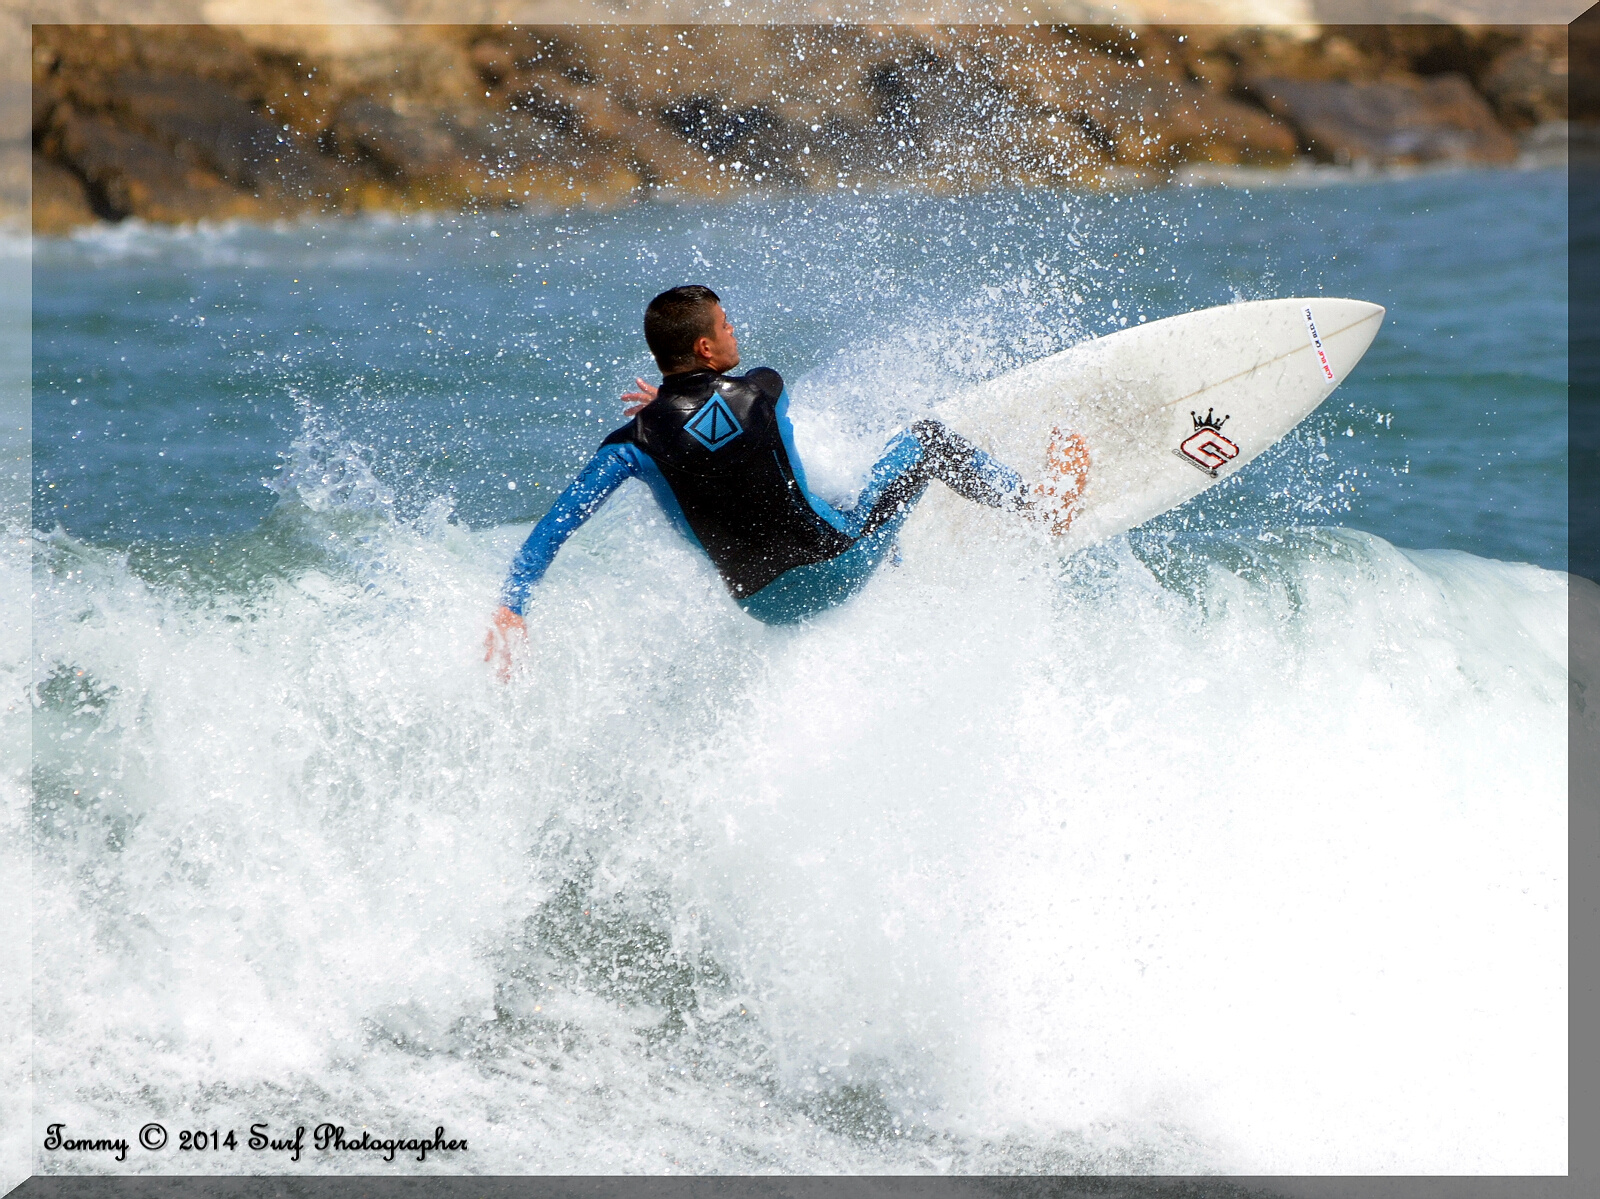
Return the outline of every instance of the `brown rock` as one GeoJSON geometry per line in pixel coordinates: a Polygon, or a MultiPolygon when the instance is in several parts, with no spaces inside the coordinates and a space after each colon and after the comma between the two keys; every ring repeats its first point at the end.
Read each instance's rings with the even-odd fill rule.
{"type": "Polygon", "coordinates": [[[385,175],[402,179],[439,173],[458,163],[460,150],[455,141],[437,122],[404,116],[388,106],[362,96],[343,105],[321,143],[352,160],[368,159],[385,175]]]}
{"type": "Polygon", "coordinates": [[[659,115],[660,122],[680,139],[683,147],[671,156],[678,160],[726,163],[729,169],[747,174],[752,182],[759,173],[769,186],[797,184],[800,178],[792,162],[807,137],[770,106],[728,104],[715,92],[687,95],[664,108],[659,115]]]}
{"type": "Polygon", "coordinates": [[[1111,177],[1161,180],[1183,162],[1282,164],[1303,146],[1327,159],[1507,161],[1516,151],[1494,117],[1545,120],[1558,55],[1525,31],[1327,29],[1317,34],[1220,28],[713,26],[393,26],[376,42],[224,28],[155,26],[35,26],[33,126],[37,151],[77,180],[100,213],[162,219],[311,210],[617,202],[645,190],[692,196],[888,185],[967,190],[1011,183],[1094,185],[1111,177]],[[1495,112],[1464,80],[1489,93],[1495,112]]]}
{"type": "Polygon", "coordinates": [[[1298,148],[1295,132],[1285,123],[1275,120],[1257,107],[1192,85],[1184,87],[1181,100],[1163,114],[1163,139],[1168,147],[1167,156],[1172,162],[1206,162],[1263,166],[1288,164],[1295,158],[1298,148]]]}
{"type": "Polygon", "coordinates": [[[1306,150],[1326,162],[1371,162],[1378,165],[1414,164],[1444,161],[1494,163],[1515,161],[1517,144],[1497,122],[1486,101],[1460,75],[1446,75],[1426,80],[1398,80],[1366,83],[1259,78],[1250,83],[1250,90],[1271,113],[1295,124],[1306,150]]]}
{"type": "Polygon", "coordinates": [[[497,87],[513,74],[515,68],[513,51],[511,47],[490,36],[471,44],[470,57],[483,84],[490,89],[497,87]]]}
{"type": "Polygon", "coordinates": [[[307,197],[327,182],[327,169],[295,141],[286,127],[274,125],[242,99],[209,80],[178,75],[119,70],[111,79],[112,101],[109,106],[125,117],[125,126],[172,148],[179,156],[192,161],[233,184],[253,192],[280,192],[307,197]]]}
{"type": "Polygon", "coordinates": [[[176,155],[171,149],[125,129],[100,115],[79,115],[66,106],[57,110],[51,128],[39,145],[48,156],[69,169],[85,184],[90,207],[102,218],[118,220],[131,215],[162,222],[183,222],[211,216],[268,215],[251,197],[231,187],[217,175],[176,155]]]}
{"type": "Polygon", "coordinates": [[[91,206],[83,180],[50,160],[36,154],[32,157],[32,199],[31,218],[32,230],[37,235],[58,235],[94,221],[97,215],[91,206]]]}
{"type": "Polygon", "coordinates": [[[1269,165],[1291,161],[1298,147],[1293,130],[1260,109],[1214,90],[1204,82],[1116,61],[1075,64],[1076,70],[1035,86],[1041,100],[1079,126],[1088,142],[1116,164],[1167,169],[1184,162],[1199,161],[1269,165]]]}
{"type": "Polygon", "coordinates": [[[1217,52],[1191,51],[1183,57],[1184,68],[1189,80],[1198,84],[1208,91],[1227,93],[1234,88],[1238,73],[1238,64],[1233,55],[1217,52]]]}
{"type": "Polygon", "coordinates": [[[1498,55],[1539,35],[1536,28],[1455,25],[1438,23],[1379,23],[1325,28],[1319,40],[1326,42],[1336,37],[1353,44],[1366,64],[1362,78],[1432,77],[1455,73],[1471,81],[1479,80],[1498,55]]]}
{"type": "Polygon", "coordinates": [[[1541,47],[1524,45],[1499,57],[1485,73],[1479,86],[1503,123],[1514,129],[1525,129],[1547,122],[1568,119],[1568,77],[1566,56],[1553,57],[1541,47]]]}

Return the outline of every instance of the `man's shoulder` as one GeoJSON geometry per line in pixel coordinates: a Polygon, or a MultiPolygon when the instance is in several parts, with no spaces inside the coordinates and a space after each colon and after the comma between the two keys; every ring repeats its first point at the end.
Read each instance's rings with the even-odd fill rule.
{"type": "Polygon", "coordinates": [[[757,367],[748,372],[744,378],[767,391],[775,398],[782,392],[784,385],[782,378],[777,371],[769,367],[757,367]]]}
{"type": "Polygon", "coordinates": [[[638,422],[637,417],[628,422],[605,437],[600,444],[601,451],[610,446],[627,445],[632,444],[636,439],[636,433],[638,422]]]}
{"type": "Polygon", "coordinates": [[[778,372],[768,367],[756,367],[742,376],[730,376],[731,381],[747,384],[774,402],[780,397],[784,389],[784,382],[778,372]]]}

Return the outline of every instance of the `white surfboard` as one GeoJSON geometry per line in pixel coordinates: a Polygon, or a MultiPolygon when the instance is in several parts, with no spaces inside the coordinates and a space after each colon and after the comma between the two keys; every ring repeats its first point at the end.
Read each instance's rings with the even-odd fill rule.
{"type": "MultiPolygon", "coordinates": [[[[1386,310],[1359,300],[1317,297],[1239,303],[1193,312],[1121,330],[1010,372],[940,404],[935,415],[1018,470],[1030,483],[1040,479],[1052,427],[1083,435],[1092,458],[1088,482],[1062,547],[1069,550],[1121,533],[1178,505],[1239,470],[1309,415],[1355,367],[1375,336],[1386,310]]],[[[934,500],[939,519],[965,523],[935,490],[924,501],[934,500]]]]}

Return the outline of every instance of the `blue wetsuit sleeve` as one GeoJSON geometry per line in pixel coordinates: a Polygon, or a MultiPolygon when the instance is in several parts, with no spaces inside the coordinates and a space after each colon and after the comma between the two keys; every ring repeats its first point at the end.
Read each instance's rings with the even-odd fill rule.
{"type": "Polygon", "coordinates": [[[815,513],[830,525],[843,531],[848,531],[846,519],[832,506],[812,492],[806,478],[804,465],[795,445],[792,423],[789,416],[789,395],[784,387],[775,405],[775,417],[780,438],[787,456],[792,474],[802,496],[815,513]]]}
{"type": "Polygon", "coordinates": [[[539,582],[562,545],[624,481],[639,474],[630,446],[614,444],[601,447],[535,526],[514,559],[501,593],[501,604],[518,615],[522,614],[532,588],[539,582]]]}

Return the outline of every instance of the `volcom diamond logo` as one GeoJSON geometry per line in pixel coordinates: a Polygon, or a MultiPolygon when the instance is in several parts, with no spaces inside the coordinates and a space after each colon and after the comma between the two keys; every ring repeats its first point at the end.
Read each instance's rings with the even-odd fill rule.
{"type": "Polygon", "coordinates": [[[727,444],[742,432],[742,428],[720,395],[714,395],[684,427],[702,446],[711,451],[716,451],[727,444]]]}

